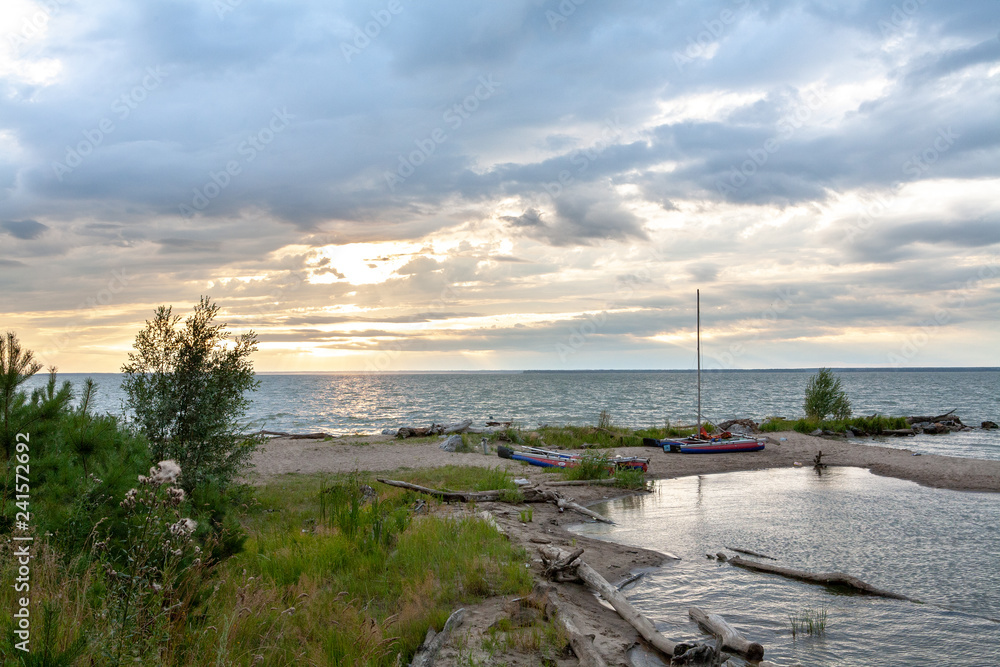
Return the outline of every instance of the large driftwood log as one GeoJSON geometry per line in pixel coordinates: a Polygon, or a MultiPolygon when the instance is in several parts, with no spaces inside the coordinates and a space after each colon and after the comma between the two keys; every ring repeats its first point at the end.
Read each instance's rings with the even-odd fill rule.
{"type": "Polygon", "coordinates": [[[563,627],[568,637],[570,645],[579,660],[580,667],[607,667],[607,664],[596,648],[593,635],[585,635],[576,625],[571,615],[565,607],[560,604],[554,588],[549,584],[537,584],[530,597],[540,598],[546,615],[549,619],[554,616],[563,627]]]}
{"type": "Polygon", "coordinates": [[[932,422],[938,422],[953,414],[958,408],[949,411],[941,415],[933,416],[911,416],[906,418],[907,422],[911,423],[932,422]]]}
{"type": "Polygon", "coordinates": [[[288,439],[324,439],[328,437],[333,437],[326,433],[322,432],[299,434],[292,434],[284,432],[262,430],[258,432],[262,435],[267,435],[285,438],[288,439]]]}
{"type": "Polygon", "coordinates": [[[730,559],[730,564],[749,570],[776,574],[797,580],[829,586],[839,586],[851,589],[859,593],[874,596],[916,602],[920,601],[909,597],[880,589],[850,575],[838,572],[816,573],[747,560],[737,556],[730,559]]]}
{"type": "MultiPolygon", "coordinates": [[[[424,493],[445,501],[469,502],[474,501],[480,502],[500,500],[500,496],[507,490],[492,490],[476,492],[470,491],[445,491],[433,489],[402,481],[376,478],[381,483],[424,493]]],[[[614,524],[613,521],[574,502],[561,497],[557,492],[550,490],[541,490],[534,487],[523,487],[520,489],[525,503],[549,502],[557,506],[559,510],[570,509],[604,523],[614,524]]]]}
{"type": "Polygon", "coordinates": [[[671,657],[684,653],[692,645],[673,642],[658,632],[650,621],[635,609],[622,594],[603,577],[583,561],[569,557],[574,555],[555,547],[544,546],[538,548],[549,571],[554,564],[565,563],[560,573],[574,567],[577,576],[609,602],[624,620],[633,626],[645,640],[665,655],[671,657]]]}
{"type": "Polygon", "coordinates": [[[472,425],[472,420],[463,420],[463,421],[445,425],[442,434],[447,435],[465,432],[472,425]]]}
{"type": "Polygon", "coordinates": [[[715,614],[709,614],[697,607],[691,607],[688,615],[706,631],[721,638],[723,648],[731,652],[739,654],[752,661],[758,661],[762,659],[764,654],[764,649],[762,645],[748,640],[734,628],[726,622],[722,616],[715,614]]]}
{"type": "Polygon", "coordinates": [[[449,617],[440,633],[434,633],[433,628],[429,629],[424,642],[418,649],[409,667],[432,667],[437,654],[451,632],[460,626],[464,619],[465,611],[463,607],[457,610],[449,617]]]}

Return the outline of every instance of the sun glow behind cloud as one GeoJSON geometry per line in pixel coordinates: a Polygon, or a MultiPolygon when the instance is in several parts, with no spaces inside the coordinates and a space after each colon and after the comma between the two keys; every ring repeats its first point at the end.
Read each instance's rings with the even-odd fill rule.
{"type": "Polygon", "coordinates": [[[10,0],[0,14],[0,59],[0,287],[5,325],[65,370],[117,370],[140,324],[163,302],[182,314],[204,292],[216,299],[234,330],[259,332],[261,370],[653,367],[692,366],[693,291],[701,287],[705,343],[728,367],[887,363],[918,335],[928,335],[908,365],[993,363],[989,346],[999,304],[1000,145],[995,131],[1000,89],[994,2],[924,5],[888,31],[878,27],[892,10],[864,1],[836,11],[806,3],[586,4],[554,31],[537,3],[452,3],[408,8],[358,56],[346,61],[339,44],[372,18],[364,7],[240,2],[221,20],[209,3],[38,3],[10,0]],[[146,67],[161,68],[164,82],[121,115],[108,104],[132,93],[146,67]],[[501,82],[495,93],[445,120],[480,84],[482,76],[501,82]],[[218,195],[191,217],[179,213],[194,191],[218,186],[218,195]],[[390,189],[385,177],[416,150],[425,151],[411,173],[390,189]],[[735,15],[710,41],[699,34],[726,9],[735,15]],[[82,145],[79,165],[57,175],[52,167],[82,145]],[[266,124],[276,110],[290,114],[289,127],[276,134],[266,124]],[[705,45],[680,67],[675,56],[700,38],[705,45]],[[266,141],[249,161],[239,147],[253,138],[266,141]],[[929,328],[925,321],[943,311],[949,320],[929,328]],[[23,21],[41,13],[27,36],[23,21]],[[429,139],[438,126],[448,137],[429,139]]]}

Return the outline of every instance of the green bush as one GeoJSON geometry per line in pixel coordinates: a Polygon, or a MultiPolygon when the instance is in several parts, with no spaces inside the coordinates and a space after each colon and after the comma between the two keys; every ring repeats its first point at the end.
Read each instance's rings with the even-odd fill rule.
{"type": "Polygon", "coordinates": [[[251,331],[231,341],[225,324],[214,324],[219,307],[203,296],[182,327],[178,327],[180,320],[169,307],[161,306],[135,340],[134,349],[123,366],[126,407],[150,442],[153,460],[175,460],[184,471],[181,483],[187,492],[204,483],[225,487],[235,481],[250,466],[250,457],[261,440],[246,433],[241,423],[250,402],[245,394],[258,388],[249,356],[256,350],[256,335],[251,331]]]}
{"type": "Polygon", "coordinates": [[[840,379],[835,377],[830,369],[821,368],[818,373],[809,379],[806,389],[803,407],[807,418],[822,422],[830,414],[836,419],[847,419],[851,413],[850,401],[842,388],[840,379]]]}

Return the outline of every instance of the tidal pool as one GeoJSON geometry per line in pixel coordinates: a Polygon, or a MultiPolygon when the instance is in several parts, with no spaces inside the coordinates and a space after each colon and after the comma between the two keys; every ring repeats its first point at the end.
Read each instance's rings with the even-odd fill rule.
{"type": "Polygon", "coordinates": [[[626,592],[630,600],[672,640],[703,637],[686,612],[692,605],[723,616],[750,639],[765,645],[765,659],[808,665],[999,665],[1000,653],[1000,495],[924,488],[912,482],[876,476],[863,469],[834,467],[817,474],[812,468],[782,469],[702,476],[657,481],[653,493],[615,500],[593,507],[616,521],[618,525],[584,524],[573,527],[579,533],[619,543],[670,552],[682,558],[650,572],[626,592]],[[842,571],[884,589],[921,600],[924,604],[836,593],[821,587],[766,574],[750,572],[705,558],[730,546],[752,550],[777,558],[776,564],[811,571],[842,571]],[[826,627],[823,635],[793,635],[791,618],[809,610],[814,617],[825,613],[826,627]]]}

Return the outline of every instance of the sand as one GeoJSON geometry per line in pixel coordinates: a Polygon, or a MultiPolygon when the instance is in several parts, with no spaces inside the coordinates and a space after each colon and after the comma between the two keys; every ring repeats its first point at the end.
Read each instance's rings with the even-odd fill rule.
{"type": "MultiPolygon", "coordinates": [[[[914,456],[909,450],[815,437],[792,432],[769,434],[766,450],[753,453],[701,455],[666,454],[655,448],[618,448],[614,453],[650,457],[649,476],[655,479],[794,466],[796,462],[809,467],[818,450],[823,452],[823,461],[829,465],[863,467],[876,474],[910,480],[926,486],[967,491],[1000,492],[1000,462],[931,455],[914,456]]],[[[401,441],[388,436],[345,436],[331,441],[272,439],[255,454],[253,482],[262,483],[287,473],[311,474],[362,471],[386,473],[447,465],[499,466],[540,485],[560,478],[538,468],[480,453],[447,453],[439,449],[437,441],[401,441]]],[[[533,504],[534,517],[532,523],[520,523],[518,506],[502,503],[477,503],[476,512],[489,511],[512,540],[524,546],[533,559],[530,564],[538,580],[542,580],[538,545],[544,542],[570,551],[578,545],[585,548],[583,559],[613,584],[631,572],[658,566],[666,560],[665,554],[590,539],[570,532],[565,528],[585,518],[572,512],[560,513],[552,504],[533,504]]],[[[584,634],[595,635],[594,643],[609,665],[631,666],[626,653],[639,642],[636,632],[581,584],[556,584],[560,604],[584,634]]],[[[455,636],[446,643],[434,665],[442,667],[468,663],[469,657],[483,665],[504,664],[514,667],[538,667],[540,655],[510,650],[501,656],[491,656],[480,647],[489,627],[518,607],[516,601],[491,599],[467,609],[467,619],[455,636]]],[[[550,487],[584,505],[623,495],[619,490],[605,486],[550,487]]],[[[572,655],[560,658],[556,664],[566,667],[578,664],[572,655]]],[[[438,506],[444,512],[468,511],[464,505],[438,506]]],[[[699,638],[695,636],[670,638],[676,641],[699,638]]]]}
{"type": "MultiPolygon", "coordinates": [[[[815,437],[794,432],[770,433],[765,451],[752,453],[700,455],[667,455],[655,448],[618,448],[615,453],[623,455],[638,455],[650,458],[649,476],[655,480],[693,475],[787,467],[797,462],[808,465],[819,450],[826,464],[867,468],[876,474],[910,480],[926,486],[969,491],[1000,491],[1000,462],[933,455],[914,456],[910,450],[815,437]]],[[[370,436],[346,436],[329,441],[272,439],[256,453],[253,462],[257,482],[287,473],[311,474],[327,472],[380,471],[450,465],[502,466],[530,479],[552,479],[539,469],[479,453],[448,453],[439,449],[437,441],[419,440],[398,440],[390,436],[374,435],[370,436]]]]}

